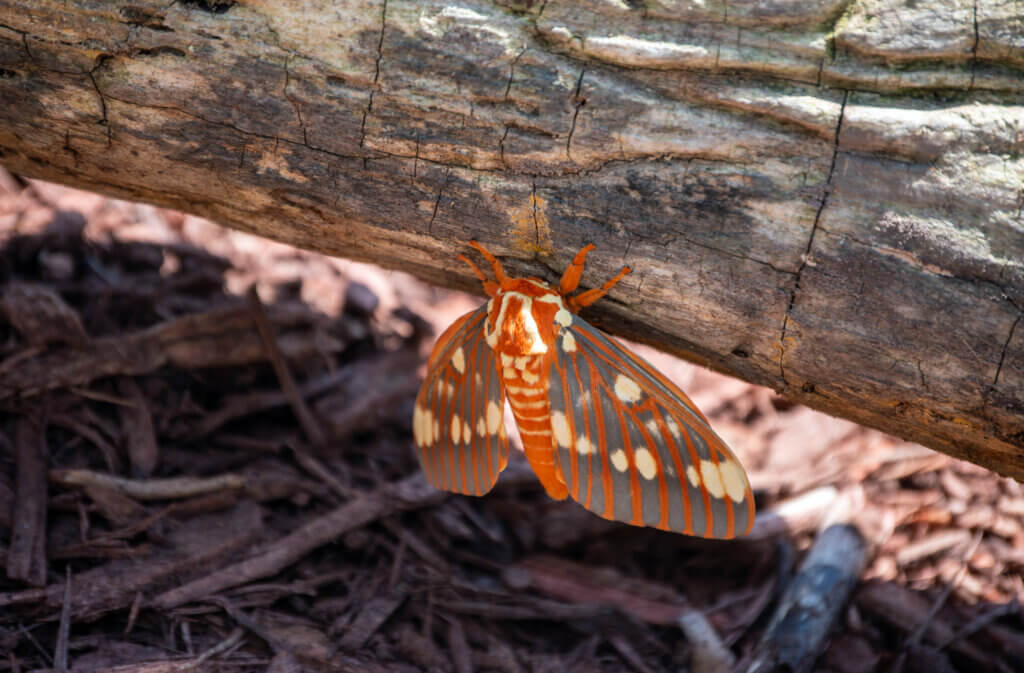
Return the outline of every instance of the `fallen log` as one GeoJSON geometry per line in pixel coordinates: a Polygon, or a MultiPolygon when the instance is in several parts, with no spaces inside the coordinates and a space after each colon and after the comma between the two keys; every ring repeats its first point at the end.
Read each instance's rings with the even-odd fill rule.
{"type": "Polygon", "coordinates": [[[925,0],[912,4],[855,2],[570,3],[517,1],[311,3],[1,0],[0,25],[0,162],[15,172],[190,211],[228,225],[309,248],[406,270],[434,283],[476,291],[478,284],[453,258],[474,237],[502,256],[510,273],[554,277],[585,242],[598,245],[583,282],[592,287],[626,262],[636,270],[586,316],[609,330],[774,389],[801,403],[881,429],[1024,480],[1024,156],[1019,152],[1024,132],[1024,52],[1014,3],[925,0]]]}

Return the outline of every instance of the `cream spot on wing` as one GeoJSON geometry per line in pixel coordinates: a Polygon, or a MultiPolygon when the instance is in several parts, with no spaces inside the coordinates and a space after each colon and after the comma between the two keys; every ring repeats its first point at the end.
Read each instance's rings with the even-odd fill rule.
{"type": "Polygon", "coordinates": [[[477,419],[476,431],[478,436],[483,437],[487,434],[486,422],[483,416],[477,419]]]}
{"type": "Polygon", "coordinates": [[[502,412],[497,403],[492,400],[488,402],[486,413],[486,423],[488,433],[493,435],[501,428],[503,419],[502,412]]]}
{"type": "Polygon", "coordinates": [[[556,323],[564,327],[568,327],[572,322],[572,315],[569,311],[564,308],[560,308],[556,313],[554,319],[556,323]]]}
{"type": "Polygon", "coordinates": [[[576,445],[576,449],[579,454],[584,455],[592,454],[596,452],[596,448],[587,436],[582,434],[577,438],[576,445]]]}
{"type": "Polygon", "coordinates": [[[653,456],[647,448],[641,447],[635,451],[634,457],[638,470],[643,478],[649,481],[653,479],[657,473],[657,466],[653,456]]]}
{"type": "Polygon", "coordinates": [[[532,359],[527,356],[523,356],[514,358],[514,367],[519,370],[525,370],[532,359]]]}
{"type": "Polygon", "coordinates": [[[455,351],[452,357],[451,362],[453,366],[460,375],[465,373],[465,356],[463,348],[460,345],[455,351]]]}
{"type": "Polygon", "coordinates": [[[507,380],[514,380],[516,377],[517,370],[512,367],[503,367],[503,377],[507,380]]]}
{"type": "Polygon", "coordinates": [[[414,437],[414,440],[417,446],[423,446],[423,430],[422,426],[423,414],[422,408],[418,405],[414,405],[414,412],[412,421],[414,437]]]}
{"type": "Polygon", "coordinates": [[[461,426],[462,428],[461,420],[458,414],[453,414],[452,417],[450,433],[452,442],[456,444],[460,442],[461,426]]]}
{"type": "Polygon", "coordinates": [[[660,428],[657,422],[657,418],[651,417],[645,421],[645,426],[649,432],[655,437],[660,437],[660,428]]]}
{"type": "Polygon", "coordinates": [[[625,472],[628,467],[628,460],[623,450],[621,449],[616,449],[610,456],[613,467],[620,472],[625,472]]]}
{"type": "Polygon", "coordinates": [[[435,392],[436,396],[440,397],[444,391],[444,382],[442,378],[438,378],[438,379],[435,385],[435,392]]]}
{"type": "Polygon", "coordinates": [[[691,485],[695,488],[699,487],[700,483],[700,478],[697,469],[693,465],[689,465],[686,469],[687,478],[691,485]]]}
{"type": "Polygon", "coordinates": [[[463,421],[463,443],[468,444],[471,442],[472,436],[472,431],[470,425],[468,421],[463,421]]]}
{"type": "Polygon", "coordinates": [[[433,424],[432,414],[430,410],[426,408],[419,408],[419,419],[415,423],[415,433],[422,446],[426,446],[430,444],[434,441],[434,437],[432,436],[433,424]]]}
{"type": "Polygon", "coordinates": [[[521,377],[525,382],[531,384],[539,382],[539,375],[527,370],[523,370],[521,373],[521,377]]]}
{"type": "Polygon", "coordinates": [[[476,372],[474,375],[474,381],[475,385],[479,388],[482,384],[482,378],[480,372],[476,372]]]}
{"type": "Polygon", "coordinates": [[[439,419],[433,417],[432,422],[432,430],[430,442],[431,443],[437,442],[440,438],[440,428],[439,419]]]}
{"type": "Polygon", "coordinates": [[[705,486],[710,495],[716,498],[722,498],[725,492],[725,488],[718,467],[711,461],[701,460],[701,476],[705,486]]]}
{"type": "Polygon", "coordinates": [[[574,337],[571,332],[565,331],[563,335],[562,345],[564,351],[569,352],[574,352],[577,350],[577,346],[576,341],[574,337]]]}
{"type": "Polygon", "coordinates": [[[747,481],[742,467],[734,461],[730,460],[719,463],[719,469],[726,492],[731,500],[737,503],[741,502],[745,497],[747,485],[747,481]]]}
{"type": "Polygon", "coordinates": [[[500,357],[501,363],[503,367],[508,367],[512,365],[514,360],[513,356],[501,352],[500,357]]]}
{"type": "Polygon", "coordinates": [[[556,411],[551,414],[551,424],[555,439],[558,445],[563,448],[568,448],[572,443],[572,439],[567,419],[564,413],[560,411],[556,411]]]}
{"type": "Polygon", "coordinates": [[[614,386],[615,394],[622,402],[629,403],[636,403],[642,398],[642,391],[638,384],[632,379],[620,373],[616,378],[614,386]]]}
{"type": "Polygon", "coordinates": [[[679,426],[673,417],[668,417],[666,420],[666,424],[673,438],[677,440],[677,441],[681,439],[682,434],[679,426]]]}

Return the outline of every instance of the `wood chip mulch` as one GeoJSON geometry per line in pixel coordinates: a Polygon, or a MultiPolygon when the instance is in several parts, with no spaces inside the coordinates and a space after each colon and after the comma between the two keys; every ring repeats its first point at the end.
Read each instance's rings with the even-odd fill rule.
{"type": "Polygon", "coordinates": [[[516,452],[494,491],[484,498],[453,496],[431,490],[418,470],[411,443],[411,408],[433,336],[479,300],[422,286],[408,276],[300,251],[217,227],[197,218],[20,178],[0,170],[0,568],[0,671],[410,671],[495,672],[958,671],[1024,671],[1024,489],[1020,484],[920,447],[794,405],[775,394],[642,349],[689,392],[748,467],[760,507],[753,533],[747,539],[717,543],[606,522],[572,503],[550,501],[516,452]]]}

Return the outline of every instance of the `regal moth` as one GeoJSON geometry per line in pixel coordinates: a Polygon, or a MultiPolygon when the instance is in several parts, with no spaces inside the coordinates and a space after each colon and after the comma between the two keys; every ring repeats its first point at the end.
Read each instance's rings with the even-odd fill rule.
{"type": "Polygon", "coordinates": [[[526,458],[549,496],[560,501],[569,496],[597,515],[611,520],[709,538],[726,539],[749,532],[754,519],[754,502],[744,468],[689,398],[654,367],[614,339],[582,320],[576,312],[600,299],[632,269],[625,267],[604,285],[575,294],[591,244],[578,251],[556,288],[539,278],[508,278],[499,260],[476,241],[469,242],[491,265],[495,278],[491,281],[467,256],[459,255],[482,283],[489,302],[459,318],[440,336],[429,358],[427,372],[413,410],[413,431],[417,455],[429,482],[438,489],[480,496],[491,490],[508,460],[508,443],[503,414],[506,398],[514,414],[526,458]]]}

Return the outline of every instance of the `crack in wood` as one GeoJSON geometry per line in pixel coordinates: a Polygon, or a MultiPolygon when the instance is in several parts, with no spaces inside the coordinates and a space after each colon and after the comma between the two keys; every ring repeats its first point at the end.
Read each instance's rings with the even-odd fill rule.
{"type": "Polygon", "coordinates": [[[538,222],[537,213],[536,181],[535,178],[532,182],[532,187],[531,200],[533,221],[535,226],[535,246],[539,251],[540,245],[540,227],[538,222]]]}
{"type": "Polygon", "coordinates": [[[108,54],[100,54],[96,59],[96,64],[87,74],[88,77],[99,99],[101,111],[101,118],[98,123],[105,128],[108,149],[112,144],[112,137],[105,97],[98,84],[95,77],[95,73],[104,66],[105,63],[113,57],[108,54]]]}
{"type": "Polygon", "coordinates": [[[571,154],[571,144],[577,121],[580,109],[586,103],[585,99],[581,99],[580,95],[582,83],[586,68],[582,67],[577,80],[573,98],[574,112],[571,120],[571,124],[566,143],[566,156],[568,161],[573,162],[571,154]]]}
{"type": "Polygon", "coordinates": [[[805,251],[802,257],[800,265],[796,272],[796,276],[786,311],[784,315],[779,342],[779,372],[785,389],[788,385],[785,375],[784,360],[786,349],[786,336],[790,314],[793,308],[800,285],[801,276],[809,260],[821,216],[831,192],[833,178],[839,150],[839,141],[845,109],[848,100],[849,92],[845,90],[836,125],[830,169],[827,177],[819,207],[816,213],[805,251]]]}
{"type": "Polygon", "coordinates": [[[303,145],[309,146],[307,129],[303,119],[302,112],[297,100],[294,99],[289,92],[290,78],[290,58],[286,58],[284,66],[285,76],[285,80],[283,94],[286,100],[291,103],[296,114],[303,136],[303,145]]]}
{"type": "Polygon", "coordinates": [[[387,0],[383,0],[381,16],[381,29],[377,47],[377,53],[375,61],[375,71],[373,83],[373,87],[370,91],[368,97],[368,104],[361,120],[359,148],[364,147],[366,135],[365,127],[367,118],[373,107],[374,94],[379,86],[380,68],[383,52],[383,46],[386,24],[387,4],[387,0]]]}
{"type": "Polygon", "coordinates": [[[1003,367],[1007,351],[1012,340],[1017,327],[1024,317],[1024,313],[1020,313],[1011,326],[1008,336],[1003,346],[1000,356],[997,368],[992,385],[994,386],[998,385],[999,378],[1003,367]]]}
{"type": "Polygon", "coordinates": [[[451,172],[450,167],[445,174],[445,178],[438,191],[430,221],[428,225],[428,234],[432,234],[432,228],[438,212],[444,189],[447,187],[451,172]]]}
{"type": "Polygon", "coordinates": [[[520,52],[516,56],[510,64],[509,75],[506,85],[503,99],[508,101],[514,77],[515,68],[518,62],[525,52],[528,47],[524,46],[520,52]]]}

